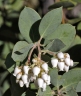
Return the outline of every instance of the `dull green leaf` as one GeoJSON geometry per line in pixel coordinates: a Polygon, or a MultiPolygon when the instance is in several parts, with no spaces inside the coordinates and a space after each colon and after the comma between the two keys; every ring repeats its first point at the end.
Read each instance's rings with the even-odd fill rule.
{"type": "Polygon", "coordinates": [[[27,57],[29,50],[33,47],[33,43],[29,44],[25,41],[21,41],[17,42],[13,49],[12,56],[13,60],[17,62],[18,61],[22,61],[27,57]]]}
{"type": "Polygon", "coordinates": [[[54,32],[60,24],[62,19],[62,7],[56,9],[54,9],[47,13],[43,18],[40,23],[39,30],[39,32],[41,36],[41,38],[45,38],[45,37],[50,35],[50,34],[54,33],[54,32]]]}
{"type": "MultiPolygon", "coordinates": [[[[37,21],[41,19],[41,18],[37,12],[31,8],[27,7],[25,7],[22,11],[19,18],[19,28],[22,35],[25,39],[26,41],[27,39],[27,42],[31,43],[32,41],[30,37],[30,31],[33,24],[37,21]]],[[[32,30],[33,30],[33,29],[32,28],[32,30]]],[[[35,32],[34,31],[34,33],[35,33],[35,32]]]]}

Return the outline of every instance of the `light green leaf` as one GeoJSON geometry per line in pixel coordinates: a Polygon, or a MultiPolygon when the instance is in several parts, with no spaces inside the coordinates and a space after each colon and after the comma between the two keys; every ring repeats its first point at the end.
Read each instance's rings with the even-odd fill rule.
{"type": "Polygon", "coordinates": [[[16,64],[11,57],[11,53],[10,52],[7,56],[6,61],[5,59],[5,64],[7,69],[10,73],[14,70],[15,64],[16,64]]]}
{"type": "Polygon", "coordinates": [[[78,96],[78,95],[75,90],[71,89],[73,90],[68,91],[66,95],[64,96],[78,96]]]}
{"type": "Polygon", "coordinates": [[[77,26],[77,30],[81,30],[81,21],[77,26]]]}
{"type": "Polygon", "coordinates": [[[20,41],[15,44],[17,45],[15,45],[13,50],[12,55],[13,60],[17,62],[18,61],[22,61],[27,57],[29,50],[33,47],[33,43],[29,44],[25,41],[20,41]]]}
{"type": "Polygon", "coordinates": [[[81,92],[81,81],[80,81],[77,86],[76,88],[76,92],[81,92]]]}
{"type": "Polygon", "coordinates": [[[76,89],[77,84],[81,81],[81,68],[75,68],[77,69],[69,70],[69,72],[63,74],[61,78],[64,82],[63,82],[62,86],[63,86],[62,90],[68,91],[72,89],[76,89]]]}
{"type": "Polygon", "coordinates": [[[55,9],[54,9],[47,13],[43,18],[40,23],[39,30],[39,32],[41,36],[41,38],[43,38],[50,35],[50,34],[54,33],[54,32],[60,24],[62,19],[62,7],[59,8],[55,9]]]}
{"type": "MultiPolygon", "coordinates": [[[[33,41],[30,39],[30,31],[33,24],[37,21],[41,19],[39,15],[40,14],[37,14],[35,10],[31,9],[32,8],[25,7],[22,11],[19,18],[19,28],[22,35],[27,41],[28,42],[30,43],[31,42],[33,41]]],[[[34,31],[33,33],[35,33],[34,31]]],[[[32,30],[33,30],[33,29],[32,28],[32,30]]]]}
{"type": "Polygon", "coordinates": [[[48,44],[45,48],[45,50],[49,50],[54,52],[58,52],[59,51],[66,46],[64,44],[61,40],[58,39],[56,39],[54,40],[48,44]]]}
{"type": "Polygon", "coordinates": [[[51,35],[47,37],[47,40],[59,39],[65,44],[63,45],[67,45],[60,51],[66,50],[70,45],[74,39],[76,32],[75,27],[71,26],[73,25],[67,24],[62,24],[53,32],[55,33],[49,34],[51,35]],[[67,31],[67,29],[68,29],[68,30],[67,31]]]}
{"type": "Polygon", "coordinates": [[[57,90],[58,89],[62,82],[59,77],[58,74],[58,70],[55,68],[51,70],[50,71],[49,73],[51,77],[51,82],[56,88],[57,86],[57,90]]]}
{"type": "Polygon", "coordinates": [[[34,83],[31,83],[30,86],[31,89],[37,89],[34,83]]]}
{"type": "Polygon", "coordinates": [[[71,47],[76,45],[81,44],[81,39],[77,34],[73,42],[72,43],[71,47]]]}
{"type": "Polygon", "coordinates": [[[52,93],[52,91],[50,87],[48,86],[47,85],[46,91],[42,91],[42,89],[39,89],[37,95],[35,96],[53,96],[52,93]]]}
{"type": "Polygon", "coordinates": [[[20,96],[26,96],[26,92],[25,92],[20,96]]]}

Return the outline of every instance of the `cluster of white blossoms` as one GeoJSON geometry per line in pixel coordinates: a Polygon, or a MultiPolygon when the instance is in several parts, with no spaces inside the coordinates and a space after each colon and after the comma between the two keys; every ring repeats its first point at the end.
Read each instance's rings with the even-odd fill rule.
{"type": "Polygon", "coordinates": [[[50,85],[50,75],[48,75],[49,69],[48,68],[48,64],[46,62],[42,61],[40,63],[40,59],[39,58],[35,58],[32,60],[33,64],[29,66],[28,64],[27,66],[27,64],[21,67],[16,66],[14,70],[14,73],[13,74],[16,78],[16,83],[19,83],[20,87],[23,87],[25,85],[28,89],[30,82],[34,82],[35,86],[38,88],[42,88],[44,92],[46,90],[46,86],[49,85],[50,85]]]}
{"type": "Polygon", "coordinates": [[[57,68],[61,71],[65,71],[68,72],[69,68],[69,66],[73,66],[73,61],[74,60],[70,59],[70,55],[68,53],[64,53],[60,52],[56,54],[55,58],[52,58],[51,60],[52,66],[57,68]]]}

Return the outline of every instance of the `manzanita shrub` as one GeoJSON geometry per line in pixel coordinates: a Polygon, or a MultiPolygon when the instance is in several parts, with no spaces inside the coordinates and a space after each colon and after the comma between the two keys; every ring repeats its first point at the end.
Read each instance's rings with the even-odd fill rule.
{"type": "Polygon", "coordinates": [[[5,63],[8,71],[12,74],[11,77],[11,96],[78,96],[77,93],[81,91],[81,68],[74,68],[75,64],[68,53],[65,52],[70,46],[72,43],[75,37],[76,33],[75,27],[70,24],[62,24],[62,7],[55,9],[54,9],[50,11],[42,18],[40,16],[36,11],[28,7],[25,7],[22,11],[19,18],[19,28],[20,32],[24,38],[24,41],[20,41],[16,43],[13,49],[12,53],[9,54],[6,59],[5,63]]]}

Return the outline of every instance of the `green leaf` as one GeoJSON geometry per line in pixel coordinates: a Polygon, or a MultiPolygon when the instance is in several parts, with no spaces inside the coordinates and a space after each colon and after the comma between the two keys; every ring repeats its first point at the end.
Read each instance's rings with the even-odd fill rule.
{"type": "MultiPolygon", "coordinates": [[[[31,9],[32,8],[25,7],[22,11],[19,18],[19,28],[22,35],[27,41],[27,42],[31,43],[29,42],[32,42],[30,38],[30,31],[33,24],[37,21],[41,19],[39,15],[40,14],[37,14],[35,10],[31,9]]],[[[34,33],[35,33],[35,32],[34,31],[34,33]]]]}
{"type": "Polygon", "coordinates": [[[19,85],[19,84],[16,83],[16,79],[12,74],[11,77],[11,84],[10,88],[11,90],[12,96],[21,96],[21,95],[24,91],[24,86],[22,89],[19,85]]]}
{"type": "Polygon", "coordinates": [[[50,6],[49,9],[57,8],[63,6],[63,8],[74,7],[74,4],[71,2],[67,0],[68,1],[63,1],[57,2],[50,6]]]}
{"type": "Polygon", "coordinates": [[[47,50],[54,51],[52,52],[57,52],[61,50],[61,49],[65,47],[64,43],[60,40],[58,39],[56,39],[54,40],[48,44],[45,48],[47,50]]]}
{"type": "Polygon", "coordinates": [[[81,21],[81,18],[75,18],[73,19],[69,19],[68,18],[67,23],[73,24],[72,25],[77,23],[81,21]]]}
{"type": "Polygon", "coordinates": [[[4,22],[2,17],[0,15],[0,28],[2,26],[3,22],[4,22]]]}
{"type": "Polygon", "coordinates": [[[37,89],[34,83],[31,83],[30,85],[30,89],[37,89]]]}
{"type": "Polygon", "coordinates": [[[81,30],[81,21],[77,26],[77,30],[81,30]]]}
{"type": "Polygon", "coordinates": [[[9,53],[6,58],[5,63],[7,70],[11,73],[14,69],[16,63],[15,63],[11,57],[11,53],[9,53]]]}
{"type": "Polygon", "coordinates": [[[80,80],[81,82],[81,68],[75,68],[77,69],[69,70],[69,72],[63,74],[61,78],[64,82],[63,82],[62,86],[63,86],[62,90],[68,91],[72,89],[76,89],[76,87],[79,82],[80,80]]]}
{"type": "Polygon", "coordinates": [[[5,79],[5,77],[6,79],[9,73],[7,70],[5,73],[4,71],[1,75],[0,73],[0,87],[1,85],[5,79]]]}
{"type": "Polygon", "coordinates": [[[81,3],[81,0],[73,0],[74,2],[81,3]]]}
{"type": "Polygon", "coordinates": [[[67,45],[60,51],[66,50],[70,45],[74,39],[76,32],[75,27],[74,27],[70,24],[62,24],[51,34],[49,34],[51,35],[46,38],[49,40],[58,39],[62,41],[64,44],[65,45],[67,45]],[[67,29],[68,29],[68,30],[67,31],[67,29]]]}
{"type": "Polygon", "coordinates": [[[48,86],[47,85],[46,91],[42,91],[42,89],[39,89],[37,95],[35,96],[53,96],[52,93],[52,91],[50,87],[48,86]]]}
{"type": "Polygon", "coordinates": [[[50,71],[49,73],[51,77],[51,82],[56,88],[57,86],[57,90],[58,89],[62,82],[59,77],[58,75],[58,71],[57,68],[55,68],[51,70],[50,71]]]}
{"type": "Polygon", "coordinates": [[[26,92],[25,92],[20,96],[26,96],[26,92]]]}
{"type": "MultiPolygon", "coordinates": [[[[7,89],[5,93],[4,92],[3,96],[7,96],[10,95],[11,96],[11,92],[10,88],[8,89],[7,89]]],[[[2,96],[2,95],[1,94],[1,96],[2,96]]]]}
{"type": "Polygon", "coordinates": [[[77,86],[76,88],[76,92],[81,92],[81,81],[80,81],[77,86]]]}
{"type": "Polygon", "coordinates": [[[46,14],[43,18],[40,23],[39,30],[39,32],[41,36],[41,38],[43,38],[50,35],[50,34],[54,33],[54,32],[60,24],[62,19],[62,8],[63,7],[52,10],[46,14]]]}
{"type": "Polygon", "coordinates": [[[75,90],[71,89],[73,90],[68,91],[66,95],[64,96],[78,96],[78,95],[75,90]]]}
{"type": "Polygon", "coordinates": [[[77,34],[73,42],[72,43],[71,47],[77,45],[81,44],[81,39],[77,34]]]}
{"type": "Polygon", "coordinates": [[[15,44],[17,45],[15,45],[13,50],[12,55],[13,60],[17,62],[18,61],[22,61],[27,57],[29,50],[33,47],[33,43],[29,44],[25,41],[20,41],[15,44]]]}

